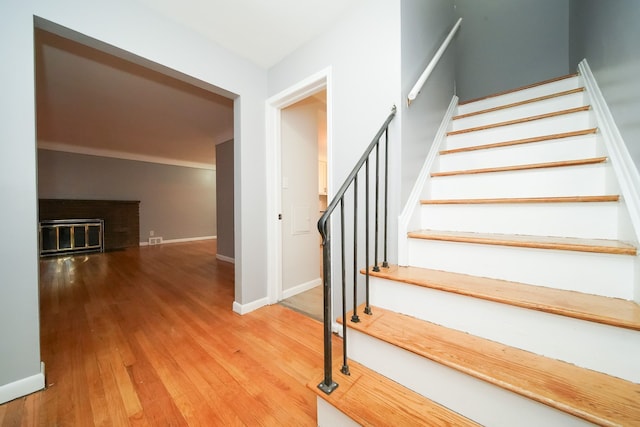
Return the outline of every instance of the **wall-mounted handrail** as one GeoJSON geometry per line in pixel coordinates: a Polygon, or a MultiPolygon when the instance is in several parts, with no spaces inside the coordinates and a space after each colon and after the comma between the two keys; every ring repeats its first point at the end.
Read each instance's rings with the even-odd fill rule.
{"type": "Polygon", "coordinates": [[[358,250],[357,246],[358,236],[358,175],[364,166],[365,208],[365,252],[366,274],[365,283],[366,301],[364,313],[371,314],[369,303],[369,218],[373,209],[376,223],[374,240],[375,252],[373,269],[378,268],[378,224],[380,213],[380,187],[384,184],[384,224],[384,259],[381,266],[387,267],[387,251],[388,199],[387,195],[388,183],[388,128],[396,113],[396,106],[392,110],[355,166],[344,182],[319,220],[317,226],[322,238],[323,254],[323,281],[324,379],[317,387],[329,395],[338,385],[332,378],[332,347],[331,343],[332,329],[331,309],[333,301],[331,293],[333,280],[331,232],[329,224],[331,216],[339,207],[340,213],[340,248],[340,255],[341,275],[343,342],[343,365],[340,371],[348,376],[349,370],[347,362],[347,338],[346,297],[347,287],[346,283],[345,236],[345,196],[348,189],[353,188],[353,207],[354,213],[353,222],[353,295],[354,309],[350,321],[358,323],[359,319],[356,309],[357,301],[357,269],[358,250]],[[369,159],[375,151],[375,201],[369,202],[369,159]],[[383,140],[384,160],[384,183],[381,184],[380,160],[381,156],[380,150],[381,140],[383,140]]]}
{"type": "Polygon", "coordinates": [[[448,35],[434,55],[434,56],[425,69],[411,90],[408,95],[408,106],[415,99],[420,92],[424,84],[437,64],[461,25],[462,18],[459,18],[455,25],[452,28],[448,35]]]}

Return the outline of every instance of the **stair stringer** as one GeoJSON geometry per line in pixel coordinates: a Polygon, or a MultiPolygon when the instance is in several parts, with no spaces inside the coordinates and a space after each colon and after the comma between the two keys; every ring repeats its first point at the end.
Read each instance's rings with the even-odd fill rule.
{"type": "Polygon", "coordinates": [[[454,95],[447,109],[432,143],[431,148],[424,162],[417,179],[410,193],[407,201],[398,219],[398,261],[399,265],[407,265],[408,255],[408,243],[407,234],[410,230],[419,228],[420,222],[420,199],[426,197],[425,190],[429,188],[428,182],[431,178],[430,173],[446,138],[446,134],[452,118],[456,110],[458,102],[458,97],[454,95]]]}
{"type": "MultiPolygon", "coordinates": [[[[640,174],[635,166],[618,128],[609,109],[605,99],[586,60],[584,58],[577,66],[589,99],[611,163],[632,225],[636,244],[640,241],[640,174]]],[[[634,300],[640,303],[640,258],[636,255],[636,279],[634,283],[634,300]]]]}

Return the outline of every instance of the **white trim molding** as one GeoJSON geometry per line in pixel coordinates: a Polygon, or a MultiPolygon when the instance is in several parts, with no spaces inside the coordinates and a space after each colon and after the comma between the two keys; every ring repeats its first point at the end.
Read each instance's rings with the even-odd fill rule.
{"type": "Polygon", "coordinates": [[[282,300],[296,295],[314,288],[322,284],[321,278],[317,278],[310,281],[293,287],[282,291],[282,300]]]}
{"type": "Polygon", "coordinates": [[[221,261],[230,263],[235,264],[235,258],[230,257],[218,254],[216,254],[216,259],[220,260],[221,261]]]}
{"type": "MultiPolygon", "coordinates": [[[[610,161],[619,185],[622,198],[626,206],[634,233],[636,244],[640,243],[640,175],[627,148],[604,97],[586,60],[584,59],[578,64],[578,69],[589,97],[591,106],[610,161]]],[[[640,256],[636,256],[636,278],[634,286],[634,300],[640,303],[640,256]]]]}
{"type": "MultiPolygon", "coordinates": [[[[269,193],[273,195],[267,199],[267,240],[268,244],[267,297],[270,304],[276,303],[281,295],[282,273],[282,261],[281,222],[277,219],[281,209],[280,142],[280,130],[281,110],[326,88],[327,120],[327,158],[331,160],[332,140],[332,107],[331,66],[313,74],[294,85],[268,98],[265,103],[266,119],[266,156],[267,186],[269,193]]],[[[328,201],[331,197],[331,162],[328,162],[328,201]]]]}
{"type": "MultiPolygon", "coordinates": [[[[185,238],[171,239],[163,239],[161,243],[159,243],[159,245],[172,243],[180,243],[198,241],[209,240],[213,240],[217,239],[217,236],[202,236],[198,237],[185,238]]],[[[148,241],[146,242],[139,242],[140,247],[141,246],[150,246],[148,241]]],[[[157,246],[155,245],[150,245],[153,246],[157,246]]]]}
{"type": "Polygon", "coordinates": [[[636,241],[640,243],[640,175],[625,144],[604,97],[586,60],[584,58],[579,64],[578,69],[590,99],[592,108],[597,120],[599,130],[603,138],[604,143],[618,181],[622,195],[627,207],[636,236],[636,241]]]}
{"type": "Polygon", "coordinates": [[[456,110],[458,102],[458,97],[454,95],[443,118],[433,141],[429,152],[421,169],[418,177],[414,185],[403,210],[398,219],[398,261],[399,265],[407,265],[407,234],[410,229],[416,229],[419,225],[419,218],[420,198],[424,196],[424,189],[430,178],[430,172],[443,143],[446,139],[446,134],[448,126],[456,110]]]}
{"type": "Polygon", "coordinates": [[[241,315],[243,315],[251,312],[265,306],[269,304],[268,300],[269,299],[265,297],[247,304],[241,304],[235,301],[233,303],[233,311],[241,315]]]}
{"type": "Polygon", "coordinates": [[[45,388],[45,367],[44,362],[41,362],[40,372],[34,375],[0,386],[0,404],[2,404],[45,388]]]}
{"type": "Polygon", "coordinates": [[[140,154],[129,153],[105,149],[76,146],[62,143],[43,141],[38,141],[38,149],[94,156],[111,158],[134,161],[192,168],[211,170],[217,169],[214,164],[187,161],[140,154]]]}

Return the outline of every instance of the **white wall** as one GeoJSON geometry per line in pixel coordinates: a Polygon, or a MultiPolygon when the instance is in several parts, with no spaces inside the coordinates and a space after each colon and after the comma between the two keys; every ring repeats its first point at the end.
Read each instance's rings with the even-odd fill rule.
{"type": "Polygon", "coordinates": [[[571,0],[570,26],[571,30],[570,47],[570,62],[573,70],[582,59],[586,58],[611,111],[637,168],[640,168],[640,45],[640,26],[638,22],[640,15],[640,3],[636,0],[613,0],[609,1],[595,0],[571,0]]]}
{"type": "Polygon", "coordinates": [[[457,92],[461,100],[466,100],[513,88],[569,73],[568,52],[568,26],[569,0],[454,0],[456,12],[463,20],[457,46],[456,67],[456,78],[457,92]]]}
{"type": "MultiPolygon", "coordinates": [[[[361,2],[330,29],[320,36],[307,43],[268,71],[268,94],[273,96],[328,68],[330,69],[327,87],[328,121],[329,133],[327,137],[329,143],[328,152],[329,200],[340,186],[391,111],[392,105],[401,103],[400,86],[400,0],[367,0],[361,2]]],[[[394,123],[391,131],[390,143],[397,159],[400,155],[399,135],[394,123]]],[[[396,199],[390,210],[390,218],[397,218],[398,204],[396,199]]],[[[399,179],[389,184],[397,196],[399,186],[399,179]]],[[[339,294],[334,292],[335,307],[339,307],[339,294]]],[[[334,234],[334,245],[340,241],[334,234]]],[[[339,278],[339,271],[334,271],[334,276],[339,278]]]]}
{"type": "Polygon", "coordinates": [[[190,76],[197,80],[192,83],[212,85],[239,96],[234,102],[235,168],[235,187],[236,237],[236,302],[242,304],[265,297],[267,292],[262,273],[266,270],[264,131],[264,105],[267,83],[265,71],[227,52],[192,32],[146,9],[136,1],[116,0],[105,2],[25,0],[0,2],[0,55],[5,65],[0,68],[0,92],[4,95],[0,107],[0,139],[2,143],[0,162],[1,196],[6,201],[1,228],[3,239],[0,245],[0,352],[0,391],[23,379],[37,374],[40,370],[38,307],[37,210],[33,37],[34,15],[115,47],[113,53],[129,52],[135,61],[142,57],[150,60],[144,65],[172,69],[178,77],[190,76]],[[250,266],[242,260],[251,260],[250,266]]]}

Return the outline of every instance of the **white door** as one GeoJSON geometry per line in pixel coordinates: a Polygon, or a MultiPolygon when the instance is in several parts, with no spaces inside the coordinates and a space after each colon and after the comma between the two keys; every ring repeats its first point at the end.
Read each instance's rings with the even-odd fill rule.
{"type": "Polygon", "coordinates": [[[281,298],[286,298],[321,284],[320,274],[319,237],[316,225],[320,215],[319,174],[319,135],[326,134],[326,123],[323,130],[321,118],[326,109],[326,105],[314,97],[310,97],[281,110],[281,206],[282,222],[281,226],[282,256],[282,281],[281,298]]]}

